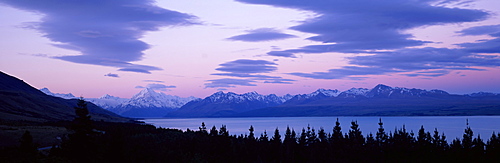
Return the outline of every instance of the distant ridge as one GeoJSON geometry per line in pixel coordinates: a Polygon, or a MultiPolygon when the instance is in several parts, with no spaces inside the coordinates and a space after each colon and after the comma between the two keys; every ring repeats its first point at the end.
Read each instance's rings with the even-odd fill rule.
{"type": "Polygon", "coordinates": [[[250,92],[243,94],[238,94],[231,92],[225,93],[221,91],[213,94],[209,96],[204,99],[194,100],[181,107],[181,108],[175,111],[171,112],[166,115],[168,117],[224,117],[252,110],[280,105],[291,98],[291,95],[280,96],[274,95],[276,94],[264,95],[259,94],[256,92],[250,92]]]}
{"type": "Polygon", "coordinates": [[[313,96],[308,99],[303,99],[293,98],[282,105],[254,110],[233,116],[249,116],[253,117],[266,116],[275,116],[279,117],[284,116],[455,116],[460,115],[464,116],[479,115],[500,115],[500,94],[490,93],[477,93],[461,95],[453,95],[441,90],[425,90],[413,88],[409,89],[408,88],[392,87],[380,84],[371,89],[361,88],[353,88],[346,91],[342,92],[336,96],[313,96]]]}
{"type": "Polygon", "coordinates": [[[325,89],[319,89],[309,94],[277,96],[273,94],[267,95],[261,95],[255,92],[251,92],[243,94],[217,92],[203,99],[191,101],[179,109],[170,113],[165,117],[253,117],[270,116],[274,117],[297,116],[415,116],[448,115],[500,115],[500,94],[482,92],[463,95],[453,95],[441,90],[427,90],[411,88],[392,87],[380,84],[371,89],[363,88],[354,88],[341,92],[337,90],[325,89]]]}
{"type": "MultiPolygon", "coordinates": [[[[74,108],[76,105],[77,99],[69,100],[56,97],[50,96],[34,88],[23,81],[0,71],[0,122],[5,121],[39,122],[71,120],[75,117],[74,108]]],[[[103,109],[89,102],[88,107],[91,116],[93,120],[99,120],[117,122],[127,122],[131,120],[118,115],[103,109]]]]}

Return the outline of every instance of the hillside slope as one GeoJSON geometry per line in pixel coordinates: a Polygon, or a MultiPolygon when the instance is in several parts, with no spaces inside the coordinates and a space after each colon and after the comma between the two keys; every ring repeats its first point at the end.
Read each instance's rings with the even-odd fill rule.
{"type": "MultiPolygon", "coordinates": [[[[73,107],[76,106],[77,99],[71,99],[69,100],[47,95],[29,85],[23,81],[0,71],[0,120],[6,122],[13,121],[41,122],[67,120],[72,120],[75,116],[73,107]]],[[[116,122],[125,122],[130,121],[130,119],[122,117],[109,111],[103,109],[91,103],[88,103],[88,108],[93,120],[116,122]]]]}

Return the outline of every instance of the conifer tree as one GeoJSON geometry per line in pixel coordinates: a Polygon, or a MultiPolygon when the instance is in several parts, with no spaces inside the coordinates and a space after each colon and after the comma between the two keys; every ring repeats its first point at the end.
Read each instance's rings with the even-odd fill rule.
{"type": "Polygon", "coordinates": [[[343,137],[343,135],[341,129],[340,123],[338,117],[335,123],[335,126],[334,126],[332,135],[331,140],[332,138],[332,143],[340,143],[342,141],[343,137]]]}
{"type": "Polygon", "coordinates": [[[79,99],[78,100],[77,105],[78,106],[74,107],[76,115],[76,118],[74,119],[72,128],[75,132],[76,135],[87,136],[88,136],[93,132],[93,128],[92,124],[91,117],[88,110],[86,101],[81,98],[79,99]]]}
{"type": "Polygon", "coordinates": [[[469,125],[468,120],[467,118],[467,124],[466,122],[467,128],[465,129],[465,133],[463,135],[462,143],[462,147],[465,149],[470,149],[472,148],[473,136],[473,132],[469,125]]]}
{"type": "Polygon", "coordinates": [[[351,128],[348,133],[348,138],[351,143],[353,143],[353,145],[363,145],[364,143],[364,138],[358,124],[357,125],[357,121],[352,121],[351,124],[351,128]]]}
{"type": "Polygon", "coordinates": [[[425,130],[423,126],[424,125],[422,125],[418,132],[417,138],[417,142],[420,147],[428,147],[431,143],[431,139],[432,139],[429,132],[425,132],[425,130]]]}
{"type": "Polygon", "coordinates": [[[30,132],[29,131],[25,131],[20,140],[20,151],[24,158],[24,159],[31,160],[36,159],[37,149],[34,143],[33,142],[33,138],[30,132]]]}
{"type": "Polygon", "coordinates": [[[328,142],[328,137],[326,133],[325,132],[324,128],[322,127],[320,127],[320,130],[318,132],[318,137],[321,142],[326,143],[328,142]]]}
{"type": "Polygon", "coordinates": [[[215,124],[211,129],[209,133],[210,136],[215,136],[219,135],[218,131],[217,130],[215,124]]]}
{"type": "Polygon", "coordinates": [[[222,125],[220,129],[219,130],[219,135],[226,137],[229,137],[229,131],[227,129],[226,125],[222,125]]]}
{"type": "Polygon", "coordinates": [[[377,132],[376,134],[376,138],[375,138],[379,145],[380,146],[384,145],[387,141],[388,137],[386,133],[384,128],[383,127],[383,123],[380,117],[379,120],[379,124],[378,122],[379,127],[377,132]]]}
{"type": "Polygon", "coordinates": [[[307,137],[307,132],[304,127],[301,132],[300,136],[298,140],[298,144],[301,146],[307,146],[307,141],[308,135],[307,137]]]}
{"type": "Polygon", "coordinates": [[[200,128],[199,126],[199,131],[202,133],[207,134],[207,130],[206,126],[204,122],[203,121],[200,128]]]}
{"type": "Polygon", "coordinates": [[[478,135],[478,137],[473,139],[472,146],[473,146],[472,149],[475,153],[477,155],[483,155],[485,151],[485,144],[483,140],[482,140],[480,135],[478,135]]]}
{"type": "Polygon", "coordinates": [[[96,145],[92,140],[92,136],[94,136],[95,132],[94,134],[91,118],[88,111],[86,101],[81,98],[77,100],[77,105],[78,106],[74,107],[76,115],[75,119],[73,121],[71,128],[75,133],[69,135],[69,140],[62,145],[63,149],[67,152],[68,156],[74,161],[79,162],[87,162],[91,160],[90,156],[93,152],[92,147],[96,145]]]}
{"type": "Polygon", "coordinates": [[[279,132],[279,130],[280,129],[276,128],[273,136],[271,139],[271,143],[272,142],[276,144],[280,144],[281,142],[281,136],[279,132]]]}
{"type": "Polygon", "coordinates": [[[446,135],[445,137],[444,133],[440,136],[438,131],[437,128],[435,128],[434,133],[432,137],[431,142],[436,150],[443,151],[447,148],[448,144],[446,140],[446,135]]]}
{"type": "Polygon", "coordinates": [[[264,130],[264,133],[262,133],[259,139],[260,142],[264,142],[265,143],[269,142],[269,138],[268,137],[267,132],[268,131],[264,130]]]}
{"type": "Polygon", "coordinates": [[[290,140],[294,137],[291,136],[291,131],[288,125],[285,132],[285,136],[284,140],[285,142],[290,140]]]}
{"type": "Polygon", "coordinates": [[[500,132],[497,136],[494,131],[491,136],[490,138],[487,142],[485,146],[486,146],[486,155],[487,159],[491,161],[495,161],[500,160],[500,132]]]}
{"type": "Polygon", "coordinates": [[[249,129],[249,133],[250,131],[248,138],[251,140],[255,140],[254,129],[252,125],[251,125],[249,129]]]}

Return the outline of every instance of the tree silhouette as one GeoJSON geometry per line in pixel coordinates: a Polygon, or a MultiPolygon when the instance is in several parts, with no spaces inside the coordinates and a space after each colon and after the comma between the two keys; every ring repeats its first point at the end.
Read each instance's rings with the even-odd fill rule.
{"type": "Polygon", "coordinates": [[[93,127],[91,117],[88,110],[86,102],[83,98],[79,98],[76,105],[78,106],[74,107],[76,115],[75,119],[74,119],[70,128],[74,132],[69,135],[69,139],[61,145],[63,149],[71,159],[75,162],[88,162],[93,159],[88,156],[93,152],[93,148],[96,144],[93,142],[92,137],[95,133],[93,127]]]}
{"type": "Polygon", "coordinates": [[[249,129],[249,134],[248,139],[253,140],[257,139],[255,138],[254,129],[252,125],[251,125],[249,129]]]}
{"type": "Polygon", "coordinates": [[[34,143],[33,142],[33,138],[30,132],[29,131],[25,131],[20,140],[20,150],[22,157],[27,160],[34,160],[36,157],[37,153],[37,149],[34,143]]]}

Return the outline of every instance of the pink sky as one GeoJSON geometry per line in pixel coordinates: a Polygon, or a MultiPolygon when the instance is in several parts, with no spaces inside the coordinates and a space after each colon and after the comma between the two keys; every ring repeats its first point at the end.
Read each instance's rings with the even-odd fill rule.
{"type": "Polygon", "coordinates": [[[201,1],[197,0],[173,1],[161,0],[150,3],[143,1],[121,1],[104,5],[99,1],[88,1],[83,5],[62,0],[55,5],[42,1],[35,3],[11,0],[0,0],[0,56],[0,70],[17,77],[37,88],[47,87],[54,93],[72,93],[76,96],[99,97],[105,94],[128,98],[148,86],[171,95],[205,97],[219,90],[240,93],[255,91],[262,94],[289,94],[309,93],[319,88],[346,90],[353,87],[371,88],[378,84],[400,87],[444,90],[450,93],[463,94],[482,91],[500,93],[500,7],[500,2],[495,0],[461,1],[401,1],[372,4],[370,0],[340,4],[336,1],[309,1],[301,3],[277,0],[264,1],[240,0],[201,1]]]}

